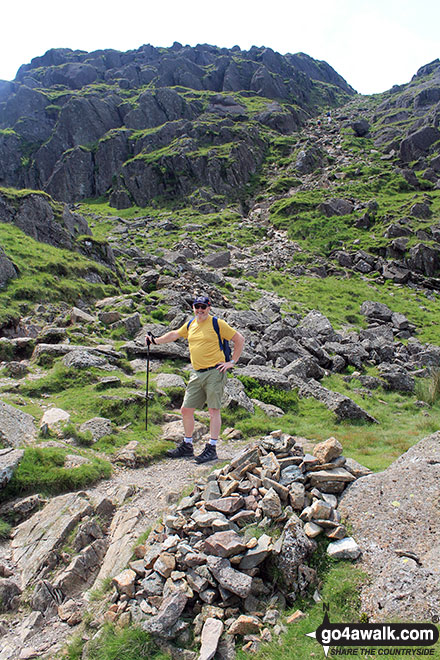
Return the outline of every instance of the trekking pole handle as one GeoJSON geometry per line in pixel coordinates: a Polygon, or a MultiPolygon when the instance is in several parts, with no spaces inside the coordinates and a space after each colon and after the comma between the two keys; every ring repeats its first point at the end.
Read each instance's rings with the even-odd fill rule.
{"type": "Polygon", "coordinates": [[[151,332],[149,332],[146,334],[145,341],[148,346],[152,343],[155,344],[156,344],[156,340],[154,336],[151,332]]]}

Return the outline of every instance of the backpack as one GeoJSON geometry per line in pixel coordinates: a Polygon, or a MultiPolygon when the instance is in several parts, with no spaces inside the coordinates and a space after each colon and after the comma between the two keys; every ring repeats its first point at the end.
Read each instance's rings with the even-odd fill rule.
{"type": "MultiPolygon", "coordinates": [[[[221,338],[218,320],[217,317],[213,316],[212,321],[213,328],[218,336],[220,350],[224,353],[225,357],[225,362],[229,362],[231,358],[231,350],[230,345],[228,340],[221,338]]],[[[194,319],[193,317],[187,324],[187,330],[190,326],[194,319]]]]}

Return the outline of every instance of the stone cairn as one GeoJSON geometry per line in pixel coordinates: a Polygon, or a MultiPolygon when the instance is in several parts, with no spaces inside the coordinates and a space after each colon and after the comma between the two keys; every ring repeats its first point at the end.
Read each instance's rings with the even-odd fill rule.
{"type": "MultiPolygon", "coordinates": [[[[315,446],[312,456],[306,453],[296,438],[275,430],[258,443],[245,449],[226,466],[211,473],[205,480],[197,482],[192,493],[170,508],[161,524],[151,532],[146,545],[135,547],[136,560],[112,580],[116,590],[105,620],[138,623],[164,647],[172,639],[183,645],[190,640],[190,624],[201,645],[200,658],[233,657],[234,636],[243,636],[246,647],[251,650],[283,631],[279,609],[304,594],[316,580],[316,571],[306,564],[317,547],[315,539],[320,533],[331,539],[326,551],[334,557],[355,559],[361,552],[353,538],[349,538],[337,510],[338,498],[348,484],[370,471],[342,454],[342,445],[333,437],[315,446]],[[273,575],[281,576],[281,580],[275,581],[273,575]]],[[[194,658],[198,655],[186,650],[185,657],[194,658]]]]}

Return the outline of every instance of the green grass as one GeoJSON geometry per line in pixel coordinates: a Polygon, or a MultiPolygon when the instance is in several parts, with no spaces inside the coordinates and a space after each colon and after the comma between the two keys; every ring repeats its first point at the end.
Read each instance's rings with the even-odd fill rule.
{"type": "Polygon", "coordinates": [[[423,291],[416,291],[388,283],[382,285],[376,284],[373,280],[369,281],[357,274],[343,279],[333,276],[322,278],[307,276],[297,277],[281,272],[276,275],[260,273],[257,279],[252,280],[263,290],[274,291],[287,299],[286,309],[290,312],[296,312],[304,316],[313,309],[318,310],[328,318],[336,331],[346,326],[358,330],[366,327],[365,318],[360,313],[361,304],[366,300],[384,303],[394,312],[403,313],[417,328],[417,338],[423,343],[429,342],[440,345],[440,311],[436,298],[427,297],[423,291]]]}
{"type": "Polygon", "coordinates": [[[0,518],[0,542],[9,538],[11,533],[12,527],[9,523],[5,521],[0,518]]]}
{"type": "Polygon", "coordinates": [[[98,638],[91,641],[88,645],[88,649],[87,656],[89,660],[169,660],[170,656],[159,650],[151,638],[150,635],[137,626],[131,626],[126,628],[120,629],[110,624],[105,624],[98,638]]]}
{"type": "Polygon", "coordinates": [[[169,448],[169,444],[161,440],[158,424],[162,421],[164,409],[171,405],[171,396],[155,395],[152,383],[150,390],[148,431],[145,430],[145,406],[144,391],[125,374],[118,371],[114,372],[121,380],[121,385],[102,391],[98,386],[99,377],[108,376],[108,372],[93,368],[83,370],[65,367],[58,359],[43,378],[23,383],[20,387],[20,393],[28,405],[22,405],[22,409],[35,415],[35,405],[41,397],[46,405],[51,404],[70,413],[74,437],[78,439],[79,444],[87,444],[87,438],[75,428],[95,416],[109,418],[113,423],[115,432],[102,438],[92,446],[93,452],[102,452],[110,456],[127,443],[134,440],[139,442],[138,455],[147,462],[161,456],[169,448]]]}
{"type": "Polygon", "coordinates": [[[90,454],[86,454],[90,462],[75,468],[64,469],[65,456],[70,452],[66,449],[51,448],[27,447],[24,451],[24,455],[7,486],[0,492],[0,501],[5,501],[13,497],[31,493],[38,493],[49,495],[57,494],[83,488],[103,478],[108,478],[111,473],[111,465],[103,459],[90,454]]]}
{"type": "MultiPolygon", "coordinates": [[[[241,408],[222,410],[223,427],[233,426],[241,431],[244,437],[257,438],[265,435],[275,428],[279,428],[287,433],[313,441],[320,442],[332,436],[336,437],[342,444],[345,456],[353,458],[374,471],[385,470],[394,460],[417,442],[440,428],[440,404],[437,400],[427,408],[421,408],[415,403],[419,398],[419,392],[413,395],[386,391],[381,388],[372,391],[371,396],[366,396],[357,390],[362,390],[360,383],[354,380],[346,384],[341,375],[335,374],[323,379],[322,383],[325,387],[348,396],[379,421],[378,425],[347,420],[338,423],[334,414],[321,403],[312,398],[296,399],[293,409],[288,409],[283,417],[270,418],[257,408],[252,416],[241,408]]],[[[248,385],[247,394],[252,396],[252,389],[248,385]]],[[[274,390],[271,394],[276,397],[279,393],[274,390]]]]}
{"type": "Polygon", "coordinates": [[[29,303],[57,302],[62,301],[73,304],[80,298],[95,299],[117,293],[115,276],[107,268],[72,251],[56,248],[47,244],[37,242],[12,224],[0,223],[0,244],[19,272],[19,276],[9,281],[4,289],[0,290],[0,324],[21,316],[29,307],[29,303]],[[97,273],[104,282],[112,280],[114,284],[92,284],[83,278],[90,273],[97,273]]]}

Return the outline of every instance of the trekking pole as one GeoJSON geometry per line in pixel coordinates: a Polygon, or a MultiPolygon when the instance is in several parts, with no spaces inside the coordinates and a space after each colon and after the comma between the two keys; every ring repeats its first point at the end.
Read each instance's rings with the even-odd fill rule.
{"type": "Polygon", "coordinates": [[[148,426],[148,409],[149,387],[149,381],[150,359],[150,342],[147,342],[147,355],[146,378],[146,383],[145,406],[145,413],[146,417],[145,422],[145,429],[147,432],[148,426]]]}

